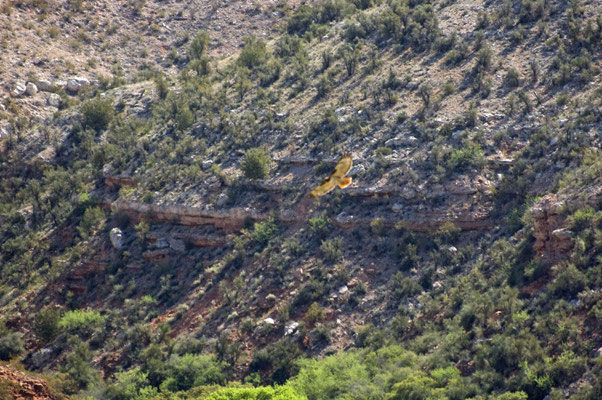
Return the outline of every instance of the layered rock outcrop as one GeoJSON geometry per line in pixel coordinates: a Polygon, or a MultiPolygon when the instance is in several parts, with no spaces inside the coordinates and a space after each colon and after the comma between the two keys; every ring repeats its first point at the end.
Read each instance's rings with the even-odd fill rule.
{"type": "Polygon", "coordinates": [[[572,248],[574,243],[573,236],[573,232],[564,227],[565,219],[561,212],[565,204],[552,194],[544,197],[534,205],[533,205],[529,211],[534,220],[534,230],[533,234],[535,241],[533,248],[539,260],[546,263],[555,263],[567,257],[572,248]]]}

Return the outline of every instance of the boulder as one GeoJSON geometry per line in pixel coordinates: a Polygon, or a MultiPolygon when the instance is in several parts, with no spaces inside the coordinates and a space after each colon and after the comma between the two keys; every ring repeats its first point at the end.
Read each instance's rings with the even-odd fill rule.
{"type": "Polygon", "coordinates": [[[66,87],[68,91],[76,93],[81,89],[90,85],[90,83],[88,79],[81,77],[74,77],[76,78],[71,78],[67,80],[67,84],[66,87]]]}
{"type": "Polygon", "coordinates": [[[29,82],[26,86],[26,92],[29,96],[33,96],[38,93],[38,88],[33,82],[29,82]]]}
{"type": "Polygon", "coordinates": [[[53,87],[51,82],[47,80],[39,80],[37,85],[39,90],[42,91],[51,91],[53,87]]]}
{"type": "Polygon", "coordinates": [[[412,200],[416,198],[417,196],[417,192],[413,189],[411,187],[405,186],[401,189],[401,191],[400,195],[403,199],[408,200],[412,200]]]}
{"type": "Polygon", "coordinates": [[[123,246],[123,235],[122,230],[116,227],[110,231],[109,236],[110,240],[112,244],[115,249],[121,249],[123,246]]]}
{"type": "Polygon", "coordinates": [[[288,336],[293,334],[296,332],[299,325],[299,323],[295,321],[289,321],[285,326],[285,336],[288,336]]]}
{"type": "Polygon", "coordinates": [[[26,92],[27,88],[24,82],[17,82],[15,85],[15,86],[11,92],[11,95],[14,97],[20,97],[26,92]]]}
{"type": "Polygon", "coordinates": [[[54,93],[50,94],[47,100],[48,105],[52,106],[53,107],[59,108],[61,104],[61,97],[57,94],[54,93]]]}

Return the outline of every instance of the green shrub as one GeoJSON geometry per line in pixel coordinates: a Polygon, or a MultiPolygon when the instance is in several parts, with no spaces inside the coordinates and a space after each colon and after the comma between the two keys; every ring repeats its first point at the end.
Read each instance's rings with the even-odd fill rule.
{"type": "Polygon", "coordinates": [[[520,74],[518,70],[514,67],[511,67],[508,71],[506,76],[506,80],[507,84],[511,87],[515,87],[519,86],[520,80],[520,74]]]}
{"type": "Polygon", "coordinates": [[[301,353],[299,347],[294,341],[290,341],[286,339],[282,339],[277,342],[270,344],[253,354],[253,358],[249,366],[250,372],[257,372],[262,371],[269,374],[269,381],[278,384],[284,384],[298,369],[295,360],[300,357],[301,353]]]}
{"type": "Polygon", "coordinates": [[[92,128],[97,132],[104,130],[113,119],[115,114],[113,103],[109,98],[96,97],[83,103],[81,107],[81,112],[83,116],[83,126],[92,128]]]}
{"type": "Polygon", "coordinates": [[[454,85],[450,82],[449,82],[444,85],[443,90],[444,95],[447,96],[454,94],[456,90],[454,85]]]}
{"type": "Polygon", "coordinates": [[[192,112],[187,104],[183,104],[185,105],[178,106],[175,117],[175,122],[177,130],[183,131],[189,127],[194,123],[195,119],[194,113],[192,112]]]}
{"type": "Polygon", "coordinates": [[[174,354],[170,358],[167,364],[167,369],[169,377],[161,384],[161,390],[166,389],[172,392],[187,390],[195,386],[215,384],[225,384],[225,376],[222,371],[224,366],[217,361],[213,355],[201,355],[187,354],[180,356],[174,354]]]}
{"type": "Polygon", "coordinates": [[[241,164],[241,168],[245,176],[249,179],[263,179],[268,177],[270,160],[269,156],[262,148],[252,148],[247,151],[241,164]]]}
{"type": "Polygon", "coordinates": [[[596,212],[592,207],[586,207],[578,210],[569,217],[570,224],[572,229],[576,231],[580,231],[587,227],[590,223],[594,216],[595,216],[596,212]]]}
{"type": "Polygon", "coordinates": [[[77,229],[79,233],[83,239],[87,239],[92,233],[101,227],[105,220],[106,216],[104,212],[101,208],[97,207],[88,207],[85,211],[81,221],[77,229]]]}
{"type": "Polygon", "coordinates": [[[262,65],[268,60],[269,54],[265,43],[262,39],[248,36],[244,40],[245,44],[239,55],[237,62],[241,65],[246,67],[250,69],[253,69],[262,65]]]}
{"type": "Polygon", "coordinates": [[[65,359],[66,360],[64,369],[72,380],[82,389],[85,389],[101,380],[98,372],[93,369],[90,364],[94,357],[94,352],[89,349],[89,344],[78,339],[69,341],[73,351],[66,356],[65,359]]]}
{"type": "Polygon", "coordinates": [[[307,311],[305,315],[309,323],[313,325],[314,324],[319,321],[321,321],[324,317],[324,312],[323,310],[317,302],[313,302],[307,311]]]}
{"type": "Polygon", "coordinates": [[[159,394],[157,388],[150,386],[147,378],[149,373],[142,371],[139,366],[128,371],[120,372],[116,372],[115,377],[117,382],[113,384],[108,385],[104,391],[102,398],[109,400],[128,400],[132,399],[139,400],[149,400],[156,397],[159,394]]]}
{"type": "Polygon", "coordinates": [[[329,262],[333,263],[339,260],[342,256],[342,246],[343,242],[341,238],[335,238],[328,240],[322,241],[320,249],[325,260],[329,262]]]}
{"type": "Polygon", "coordinates": [[[300,36],[304,34],[309,28],[311,24],[315,21],[315,17],[314,10],[310,7],[303,4],[298,7],[295,11],[293,15],[288,19],[287,24],[287,32],[292,35],[292,34],[296,34],[300,36]]]}
{"type": "Polygon", "coordinates": [[[250,387],[238,388],[224,388],[210,394],[206,399],[209,400],[303,400],[306,398],[300,396],[291,388],[287,386],[278,386],[272,387],[269,386],[265,387],[258,387],[254,388],[250,387]]]}
{"type": "Polygon", "coordinates": [[[204,56],[209,45],[210,39],[209,35],[205,32],[198,32],[194,38],[191,42],[189,52],[189,58],[192,60],[199,60],[204,56]]]}
{"type": "Polygon", "coordinates": [[[496,396],[491,399],[493,400],[528,400],[528,395],[524,392],[521,391],[517,392],[507,392],[496,396]]]}
{"type": "Polygon", "coordinates": [[[489,46],[485,45],[480,49],[476,56],[476,62],[475,69],[478,71],[485,71],[491,66],[493,57],[493,52],[489,46]]]}
{"type": "Polygon", "coordinates": [[[456,149],[452,151],[446,163],[449,172],[459,171],[463,171],[468,168],[481,166],[484,160],[483,150],[476,143],[461,149],[456,149]]]}
{"type": "Polygon", "coordinates": [[[320,216],[314,217],[309,219],[308,223],[310,232],[317,238],[321,238],[325,236],[329,232],[331,228],[331,220],[324,211],[320,216]]]}
{"type": "Polygon", "coordinates": [[[55,337],[59,330],[60,315],[60,311],[56,309],[52,308],[46,308],[41,310],[36,314],[34,322],[34,331],[37,337],[45,341],[50,341],[55,337]]]}
{"type": "Polygon", "coordinates": [[[397,298],[401,299],[405,299],[409,297],[413,297],[422,292],[421,286],[413,279],[409,277],[405,277],[400,271],[393,276],[392,281],[392,294],[397,298]]]}
{"type": "Polygon", "coordinates": [[[58,326],[71,332],[83,335],[89,335],[96,329],[101,327],[104,323],[106,317],[100,315],[99,311],[87,310],[88,311],[80,310],[73,310],[65,313],[61,318],[58,326]]]}
{"type": "Polygon", "coordinates": [[[14,332],[10,333],[7,333],[0,337],[0,360],[6,361],[11,359],[22,354],[24,350],[23,342],[19,333],[14,332]]]}
{"type": "Polygon", "coordinates": [[[342,59],[348,75],[349,76],[353,75],[356,70],[359,61],[360,51],[359,46],[351,46],[347,45],[347,46],[342,47],[340,51],[340,55],[342,59]]]}
{"type": "Polygon", "coordinates": [[[272,239],[275,237],[278,232],[278,227],[275,222],[273,217],[269,217],[267,221],[258,222],[254,224],[254,229],[251,235],[252,239],[259,245],[263,247],[272,239]]]}
{"type": "Polygon", "coordinates": [[[558,297],[569,299],[573,298],[586,287],[587,279],[584,273],[577,269],[575,265],[563,263],[554,267],[554,271],[556,272],[556,276],[554,280],[550,285],[550,289],[553,294],[558,297]]]}
{"type": "Polygon", "coordinates": [[[393,385],[393,393],[387,398],[390,400],[427,400],[430,396],[434,386],[435,386],[435,381],[425,373],[421,371],[417,371],[408,376],[401,382],[393,385]]]}
{"type": "Polygon", "coordinates": [[[155,85],[159,99],[165,99],[169,93],[169,89],[167,81],[164,76],[163,74],[160,74],[155,77],[155,85]]]}

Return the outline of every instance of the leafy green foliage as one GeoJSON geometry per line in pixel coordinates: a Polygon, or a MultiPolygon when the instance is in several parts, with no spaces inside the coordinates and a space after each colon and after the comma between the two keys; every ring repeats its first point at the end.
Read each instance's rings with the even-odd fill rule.
{"type": "Polygon", "coordinates": [[[206,399],[209,400],[304,400],[304,397],[300,396],[292,389],[286,386],[278,386],[274,387],[242,388],[227,388],[221,389],[209,395],[206,399]]]}
{"type": "Polygon", "coordinates": [[[104,212],[101,208],[97,207],[88,207],[85,211],[81,221],[77,229],[83,239],[87,239],[95,230],[102,226],[106,217],[104,212]]]}
{"type": "Polygon", "coordinates": [[[19,333],[15,332],[11,332],[6,329],[2,326],[0,326],[0,360],[9,360],[17,356],[21,355],[24,351],[24,347],[23,342],[19,333]]]}
{"type": "Polygon", "coordinates": [[[275,237],[278,232],[278,227],[275,222],[273,216],[264,221],[255,223],[253,232],[251,234],[252,239],[259,245],[263,247],[273,238],[275,237]]]}
{"type": "Polygon", "coordinates": [[[65,313],[61,318],[58,326],[71,332],[80,334],[85,336],[91,334],[96,329],[102,326],[106,318],[97,311],[93,310],[73,310],[65,313]]]}
{"type": "Polygon", "coordinates": [[[207,50],[210,40],[209,35],[205,32],[198,32],[190,43],[189,56],[190,60],[200,59],[204,56],[207,50]]]}
{"type": "Polygon", "coordinates": [[[246,68],[253,69],[262,65],[267,62],[267,61],[270,56],[265,43],[262,39],[254,37],[245,37],[245,42],[244,46],[239,55],[238,59],[238,63],[246,68]]]}
{"type": "Polygon", "coordinates": [[[34,324],[34,331],[37,337],[45,341],[50,341],[58,334],[59,330],[59,323],[61,318],[59,309],[46,308],[41,310],[36,314],[34,324]]]}
{"type": "Polygon", "coordinates": [[[214,384],[221,384],[225,383],[225,377],[222,372],[222,366],[216,361],[214,356],[206,355],[185,354],[184,356],[173,355],[169,358],[168,365],[169,377],[160,386],[172,392],[187,390],[195,386],[214,384]]]}
{"type": "Polygon", "coordinates": [[[259,148],[252,148],[247,151],[243,160],[241,164],[241,168],[246,177],[250,179],[263,179],[268,177],[270,160],[269,156],[263,149],[259,148]]]}
{"type": "Polygon", "coordinates": [[[83,103],[81,107],[81,111],[83,118],[83,126],[91,128],[98,132],[106,129],[114,117],[115,113],[112,100],[108,98],[97,97],[83,103]]]}

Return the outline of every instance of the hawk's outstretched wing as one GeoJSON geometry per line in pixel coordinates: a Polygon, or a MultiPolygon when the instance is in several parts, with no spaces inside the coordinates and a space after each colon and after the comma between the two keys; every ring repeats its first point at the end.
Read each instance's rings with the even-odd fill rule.
{"type": "Polygon", "coordinates": [[[351,182],[351,178],[345,178],[345,176],[350,170],[352,166],[352,158],[350,154],[345,154],[338,163],[335,168],[332,174],[328,177],[317,187],[311,191],[310,195],[313,197],[318,197],[323,195],[327,193],[333,189],[337,185],[342,188],[348,186],[351,182]]]}

